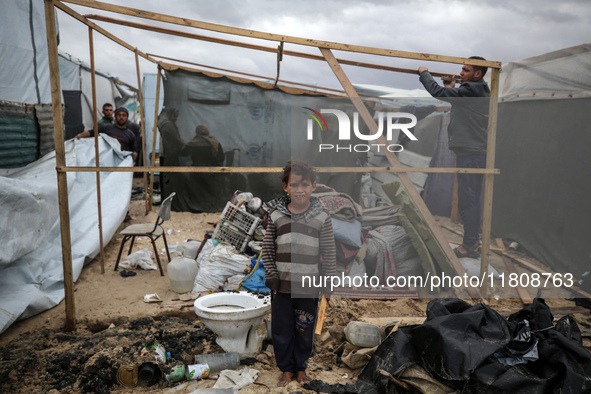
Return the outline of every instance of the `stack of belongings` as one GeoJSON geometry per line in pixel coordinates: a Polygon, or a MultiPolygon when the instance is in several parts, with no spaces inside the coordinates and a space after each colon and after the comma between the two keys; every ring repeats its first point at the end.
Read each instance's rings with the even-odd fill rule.
{"type": "Polygon", "coordinates": [[[264,284],[264,266],[258,257],[261,251],[264,234],[262,223],[265,212],[265,207],[261,199],[248,192],[237,191],[230,202],[228,201],[222,213],[211,238],[205,241],[197,257],[198,271],[194,284],[192,293],[200,293],[210,291],[226,291],[243,290],[266,293],[271,292],[264,284]]]}
{"type": "Polygon", "coordinates": [[[345,193],[341,193],[325,185],[318,184],[313,195],[319,198],[331,216],[335,238],[337,254],[337,268],[339,272],[341,286],[335,290],[334,295],[354,299],[366,299],[417,298],[417,292],[407,286],[399,287],[387,287],[387,277],[392,277],[423,274],[420,258],[405,231],[399,224],[397,214],[400,210],[400,206],[382,206],[368,209],[364,209],[345,193]]]}

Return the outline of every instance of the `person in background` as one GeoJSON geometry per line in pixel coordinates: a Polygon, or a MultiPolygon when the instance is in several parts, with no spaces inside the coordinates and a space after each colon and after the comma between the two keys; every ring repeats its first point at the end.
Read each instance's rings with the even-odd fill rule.
{"type": "Polygon", "coordinates": [[[179,166],[180,164],[179,157],[185,143],[181,137],[176,122],[179,117],[179,111],[174,108],[165,108],[159,117],[158,122],[158,126],[161,136],[162,147],[160,150],[160,166],[179,166]]]}
{"type": "MultiPolygon", "coordinates": [[[[127,127],[128,113],[127,109],[120,107],[115,110],[115,124],[105,124],[98,126],[98,132],[106,134],[118,140],[122,151],[128,151],[133,152],[133,159],[135,160],[137,156],[137,150],[135,136],[127,127]]],[[[92,137],[94,136],[94,130],[88,130],[76,135],[76,139],[92,137]]]]}
{"type": "MultiPolygon", "coordinates": [[[[463,64],[460,74],[460,86],[456,88],[454,77],[444,79],[444,87],[440,86],[433,78],[426,67],[420,67],[418,71],[420,81],[428,92],[434,97],[451,103],[452,107],[448,129],[449,147],[456,155],[456,168],[486,168],[488,118],[490,90],[483,78],[487,71],[487,67],[476,66],[463,64]]],[[[457,257],[479,257],[479,234],[481,223],[481,199],[483,174],[458,174],[458,207],[464,228],[463,244],[454,250],[457,257]]],[[[486,60],[482,57],[474,56],[470,59],[486,60]]]]}
{"type": "Polygon", "coordinates": [[[220,143],[217,139],[210,135],[210,131],[208,127],[202,124],[197,126],[195,130],[195,136],[183,146],[181,153],[184,156],[191,156],[192,164],[194,166],[222,166],[225,158],[223,149],[220,143]]]}
{"type": "Polygon", "coordinates": [[[318,277],[322,278],[336,275],[336,249],[331,217],[318,198],[311,196],[316,187],[316,174],[314,169],[304,162],[294,161],[286,165],[280,178],[287,195],[273,201],[274,208],[270,212],[262,249],[262,256],[266,278],[266,286],[272,291],[272,339],[277,365],[282,372],[282,376],[278,383],[279,387],[287,386],[294,377],[300,385],[310,382],[311,378],[306,373],[306,363],[312,353],[317,312],[318,292],[329,293],[326,289],[309,286],[303,283],[303,276],[318,277]]]}
{"type": "Polygon", "coordinates": [[[102,109],[103,117],[98,121],[98,125],[111,124],[113,124],[113,120],[114,112],[113,105],[110,103],[104,103],[102,109]]]}

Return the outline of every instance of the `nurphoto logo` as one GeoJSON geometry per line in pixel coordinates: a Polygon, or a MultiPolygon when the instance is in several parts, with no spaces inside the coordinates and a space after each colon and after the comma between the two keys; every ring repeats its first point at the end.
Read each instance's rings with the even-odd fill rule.
{"type": "MultiPolygon", "coordinates": [[[[415,141],[418,139],[408,130],[417,125],[417,119],[415,115],[409,113],[399,112],[377,112],[378,120],[378,131],[374,134],[362,134],[359,130],[359,116],[356,111],[353,115],[353,134],[359,139],[365,141],[375,141],[384,134],[385,128],[385,136],[388,141],[392,140],[394,131],[399,130],[405,134],[411,140],[415,141]],[[398,123],[398,119],[410,119],[409,123],[398,123]]],[[[331,114],[336,116],[338,123],[338,141],[351,141],[351,121],[348,115],[344,111],[333,109],[320,109],[320,112],[308,107],[302,107],[311,112],[303,112],[311,117],[307,121],[307,140],[313,140],[313,126],[315,121],[322,132],[329,132],[327,123],[322,114],[331,114]]],[[[338,151],[357,152],[368,152],[374,146],[378,152],[383,148],[391,152],[399,152],[403,150],[403,146],[399,144],[367,143],[365,144],[333,144],[321,143],[319,146],[319,152],[330,150],[338,151]]]]}

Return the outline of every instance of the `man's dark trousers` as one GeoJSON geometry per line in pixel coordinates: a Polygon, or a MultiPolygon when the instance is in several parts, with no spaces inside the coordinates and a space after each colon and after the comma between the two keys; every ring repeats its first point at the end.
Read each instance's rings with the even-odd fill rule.
{"type": "Polygon", "coordinates": [[[306,362],[312,354],[317,307],[317,299],[311,298],[292,298],[291,294],[277,293],[273,296],[272,305],[272,338],[274,351],[277,365],[282,372],[291,372],[304,371],[306,368],[306,362]]]}
{"type": "MultiPolygon", "coordinates": [[[[481,201],[482,187],[484,174],[458,174],[458,209],[461,216],[464,228],[464,232],[463,243],[464,247],[475,247],[479,241],[479,234],[481,223],[481,201]]],[[[456,157],[456,168],[486,168],[486,155],[460,155],[456,157]]]]}

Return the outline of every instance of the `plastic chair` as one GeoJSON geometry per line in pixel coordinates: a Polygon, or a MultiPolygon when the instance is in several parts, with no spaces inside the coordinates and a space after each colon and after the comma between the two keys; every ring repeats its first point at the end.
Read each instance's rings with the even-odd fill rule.
{"type": "Polygon", "coordinates": [[[161,225],[164,221],[169,220],[171,216],[171,202],[175,194],[173,191],[161,204],[160,209],[155,224],[148,223],[142,224],[134,224],[127,227],[119,234],[124,236],[123,237],[114,270],[117,270],[120,260],[123,248],[126,242],[131,239],[131,243],[129,248],[128,255],[132,252],[133,245],[136,237],[144,236],[150,238],[154,251],[161,275],[164,276],[163,269],[160,260],[158,251],[155,242],[161,235],[163,237],[164,243],[169,261],[171,260],[169,251],[164,230],[161,225]]]}

